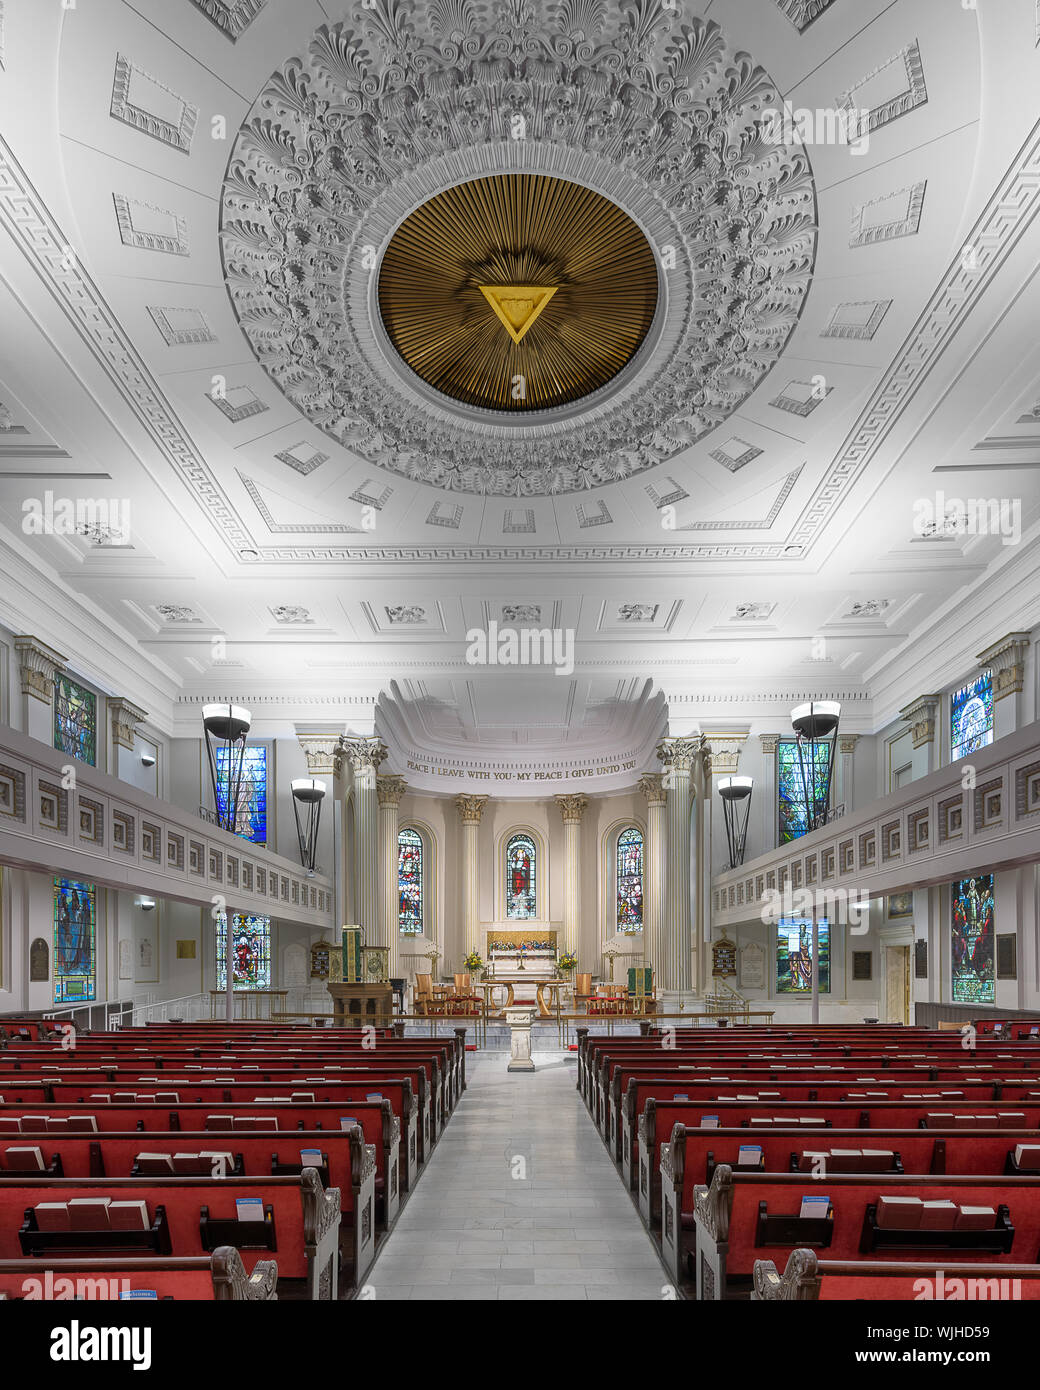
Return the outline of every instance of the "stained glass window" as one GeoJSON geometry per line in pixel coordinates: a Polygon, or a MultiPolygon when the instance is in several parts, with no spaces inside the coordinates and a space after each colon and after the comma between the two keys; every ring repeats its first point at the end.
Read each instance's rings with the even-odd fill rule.
{"type": "Polygon", "coordinates": [[[951,884],[952,978],[952,999],[958,1003],[995,1003],[994,936],[994,877],[991,873],[951,884]]]}
{"type": "MultiPolygon", "coordinates": [[[[271,934],[269,917],[234,913],[232,917],[233,963],[233,988],[237,990],[265,990],[271,988],[270,944],[271,934]]],[[[217,989],[226,990],[226,948],[227,920],[225,912],[217,917],[217,989]]]]}
{"type": "Polygon", "coordinates": [[[951,760],[956,760],[993,742],[993,694],[992,671],[985,671],[975,680],[957,691],[951,698],[951,760]]]}
{"type": "Polygon", "coordinates": [[[529,835],[521,833],[511,837],[506,848],[506,918],[517,920],[534,919],[537,915],[536,878],[536,846],[529,835]]]}
{"type": "MultiPolygon", "coordinates": [[[[807,833],[807,825],[802,766],[808,779],[812,773],[810,767],[811,745],[803,745],[800,762],[797,742],[793,740],[780,740],[777,750],[777,773],[779,832],[779,844],[787,843],[807,833]]],[[[830,765],[830,742],[816,743],[815,783],[809,790],[818,807],[824,806],[830,765]]]]}
{"type": "Polygon", "coordinates": [[[423,916],[423,842],[418,832],[411,828],[404,828],[399,832],[398,843],[399,931],[408,934],[422,934],[424,925],[423,916]]]}
{"type": "MultiPolygon", "coordinates": [[[[776,956],[776,989],[778,994],[812,994],[812,919],[784,918],[778,922],[776,956]]],[[[825,919],[818,919],[819,979],[819,993],[830,993],[830,969],[829,924],[825,919]]]]}
{"type": "Polygon", "coordinates": [[[643,834],[635,827],[628,827],[619,836],[617,850],[617,873],[616,912],[617,930],[623,932],[637,932],[643,929],[643,834]]]}
{"type": "MultiPolygon", "coordinates": [[[[235,833],[255,843],[267,844],[267,747],[262,745],[249,745],[243,752],[240,793],[236,818],[235,833]]],[[[229,766],[232,781],[237,780],[239,750],[217,747],[217,781],[218,813],[224,817],[228,793],[229,766]]]]}
{"type": "Polygon", "coordinates": [[[96,765],[96,696],[64,675],[58,675],[55,680],[53,708],[53,740],[55,748],[90,765],[96,765]]]}
{"type": "Polygon", "coordinates": [[[54,883],[54,1003],[59,1004],[94,1000],[96,996],[96,890],[93,884],[55,878],[54,883]]]}

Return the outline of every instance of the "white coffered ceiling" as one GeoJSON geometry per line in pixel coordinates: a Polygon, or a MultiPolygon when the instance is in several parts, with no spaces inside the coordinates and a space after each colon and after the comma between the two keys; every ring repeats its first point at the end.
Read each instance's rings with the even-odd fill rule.
{"type": "MultiPolygon", "coordinates": [[[[683,0],[682,6],[507,3],[345,4],[324,0],[96,0],[71,8],[2,0],[0,142],[0,620],[53,641],[85,675],[140,702],[166,730],[205,693],[266,699],[272,720],[340,718],[398,684],[391,704],[416,740],[510,744],[525,727],[579,747],[588,729],[612,738],[647,680],[687,717],[765,717],[792,694],[839,693],[866,732],[927,686],[958,677],[988,641],[1035,621],[1034,544],[1040,462],[1040,374],[1038,40],[1035,0],[982,0],[970,10],[939,0],[683,0]],[[460,92],[442,151],[404,152],[403,108],[386,73],[404,24],[444,55],[454,28],[477,48],[494,32],[566,33],[586,55],[565,74],[529,71],[526,92],[495,88],[503,111],[551,91],[557,114],[595,88],[628,25],[653,56],[654,102],[628,93],[661,157],[617,155],[617,191],[645,228],[672,216],[692,278],[667,292],[698,330],[646,360],[627,395],[558,426],[555,465],[522,440],[502,466],[501,425],[490,419],[474,466],[474,427],[435,402],[429,447],[418,441],[422,412],[397,372],[366,394],[376,347],[350,355],[363,322],[348,313],[352,262],[300,271],[296,309],[274,316],[262,286],[297,263],[277,241],[278,198],[305,165],[307,102],[331,96],[312,55],[317,31],[338,35],[351,187],[368,189],[361,210],[335,214],[351,235],[370,229],[388,168],[402,215],[456,144],[458,178],[502,167],[502,140],[459,128],[460,92]],[[865,154],[830,145],[757,152],[745,180],[785,288],[755,306],[738,256],[711,257],[710,236],[740,242],[739,224],[690,212],[695,177],[665,133],[684,105],[660,96],[669,63],[711,107],[760,114],[768,105],[830,110],[846,99],[877,114],[865,154]],[[495,619],[574,631],[576,678],[485,673],[466,665],[467,634],[495,619]],[[21,527],[26,497],[128,498],[132,521],[127,545],[80,535],[27,535],[21,527]],[[915,535],[915,503],[936,495],[1020,499],[1024,537],[915,535]],[[319,322],[343,360],[336,405],[298,386],[309,357],[300,344],[319,322]],[[729,381],[698,395],[720,326],[743,329],[729,381]],[[383,105],[352,107],[346,31],[356,34],[383,105]],[[279,155],[241,157],[243,123],[263,121],[279,155]],[[279,107],[256,105],[276,74],[305,74],[279,107]],[[228,188],[251,177],[268,191],[249,216],[228,188]],[[471,462],[448,468],[456,446],[471,462]]],[[[534,128],[527,158],[540,168],[584,140],[580,178],[606,178],[580,130],[534,128]]]]}

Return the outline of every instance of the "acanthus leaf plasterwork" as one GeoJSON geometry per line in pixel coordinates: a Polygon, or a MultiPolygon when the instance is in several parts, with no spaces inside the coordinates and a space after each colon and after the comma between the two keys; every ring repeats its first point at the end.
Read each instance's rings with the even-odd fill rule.
{"type": "Polygon", "coordinates": [[[78,257],[67,257],[68,241],[8,143],[0,135],[0,221],[59,303],[69,320],[150,433],[159,452],[192,493],[231,552],[244,563],[320,564],[380,561],[617,561],[651,559],[663,562],[738,558],[785,561],[805,559],[836,507],[852,488],[976,303],[982,297],[1040,206],[1040,121],[1017,152],[1006,173],[980,213],[969,239],[978,250],[978,270],[966,271],[959,254],[949,265],[897,358],[884,375],[803,512],[795,533],[775,542],[722,542],[688,545],[625,545],[455,546],[444,549],[431,545],[378,546],[342,545],[257,547],[246,531],[225,490],[173,412],[141,356],[78,257]]]}
{"type": "Polygon", "coordinates": [[[585,11],[540,0],[507,5],[458,0],[449,22],[440,3],[399,6],[393,0],[370,0],[352,29],[345,23],[318,28],[304,56],[291,59],[270,80],[236,138],[223,191],[221,226],[226,283],[243,331],[268,374],[315,425],[368,461],[446,490],[528,496],[573,492],[617,481],[668,460],[730,416],[774,365],[798,319],[816,259],[815,195],[808,157],[798,145],[769,144],[762,136],[761,116],[780,101],[769,76],[744,53],[734,52],[713,20],[681,24],[678,7],[663,0],[628,0],[614,12],[600,3],[585,11]],[[668,263],[662,334],[626,391],[590,396],[579,409],[518,427],[515,415],[465,411],[393,374],[397,358],[382,344],[372,288],[372,255],[406,214],[444,188],[495,168],[547,173],[600,187],[640,221],[668,263]],[[517,119],[524,123],[524,139],[510,138],[517,119]]]}

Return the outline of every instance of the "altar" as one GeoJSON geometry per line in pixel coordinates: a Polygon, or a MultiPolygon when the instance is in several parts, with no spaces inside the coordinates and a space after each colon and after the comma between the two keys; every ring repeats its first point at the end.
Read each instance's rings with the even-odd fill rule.
{"type": "Polygon", "coordinates": [[[557,974],[557,962],[559,951],[557,930],[537,924],[529,928],[493,927],[486,930],[486,979],[523,984],[526,976],[535,981],[554,979],[557,974]]]}

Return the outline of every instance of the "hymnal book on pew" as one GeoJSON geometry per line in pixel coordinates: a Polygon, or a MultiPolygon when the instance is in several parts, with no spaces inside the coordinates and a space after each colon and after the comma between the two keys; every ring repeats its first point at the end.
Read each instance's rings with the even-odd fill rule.
{"type": "Polygon", "coordinates": [[[34,1169],[42,1170],[46,1167],[40,1147],[30,1146],[13,1146],[6,1149],[0,1157],[0,1166],[11,1169],[34,1169]]]}
{"type": "Polygon", "coordinates": [[[292,1104],[291,1096],[266,1096],[260,1095],[253,1097],[253,1102],[265,1102],[269,1101],[274,1104],[292,1104]]]}
{"type": "Polygon", "coordinates": [[[111,1103],[112,1097],[108,1094],[96,1093],[91,1095],[87,1098],[91,1101],[96,1101],[106,1103],[111,1103]]]}
{"type": "Polygon", "coordinates": [[[738,1153],[738,1167],[759,1167],[763,1157],[763,1150],[761,1146],[755,1145],[740,1145],[738,1153]]]}
{"type": "Polygon", "coordinates": [[[86,1116],[68,1116],[67,1125],[69,1132],[97,1132],[98,1128],[97,1124],[96,1117],[92,1115],[86,1116]]]}
{"type": "Polygon", "coordinates": [[[348,1117],[340,1117],[340,1126],[341,1130],[347,1130],[357,1125],[358,1121],[356,1117],[346,1116],[348,1117]]]}
{"type": "Polygon", "coordinates": [[[68,1230],[70,1226],[69,1215],[66,1203],[62,1202],[45,1202],[37,1204],[34,1208],[37,1226],[40,1231],[53,1231],[68,1230]]]}
{"type": "Polygon", "coordinates": [[[119,1300],[157,1300],[158,1296],[157,1291],[153,1290],[124,1290],[119,1293],[119,1300]]]}
{"type": "Polygon", "coordinates": [[[957,1206],[951,1199],[923,1201],[920,1225],[921,1229],[938,1230],[953,1230],[956,1221],[958,1210],[957,1206]]]}
{"type": "Polygon", "coordinates": [[[147,1230],[150,1225],[147,1204],[143,1199],[111,1201],[108,1207],[109,1223],[112,1229],[123,1230],[147,1230]]]}
{"type": "Polygon", "coordinates": [[[699,1128],[719,1128],[719,1115],[702,1115],[699,1128]]]}
{"type": "Polygon", "coordinates": [[[180,1104],[179,1093],[172,1091],[156,1091],[154,1098],[157,1103],[165,1103],[180,1104]]]}
{"type": "Polygon", "coordinates": [[[1026,1118],[1024,1112],[998,1112],[998,1128],[1026,1129],[1026,1118]]]}
{"type": "Polygon", "coordinates": [[[922,1225],[923,1202],[919,1197],[879,1196],[876,1207],[876,1219],[878,1227],[884,1229],[917,1229],[922,1225]]]}
{"type": "Polygon", "coordinates": [[[366,1095],[366,1101],[374,1101],[383,1099],[382,1093],[370,1093],[366,1095]]]}
{"type": "Polygon", "coordinates": [[[322,1153],[320,1149],[302,1149],[300,1152],[301,1167],[320,1167],[322,1163],[322,1153]]]}
{"type": "Polygon", "coordinates": [[[199,1153],[185,1152],[176,1152],[172,1157],[172,1165],[175,1172],[185,1176],[198,1176],[202,1171],[208,1173],[212,1166],[203,1159],[199,1153]]]}
{"type": "Polygon", "coordinates": [[[236,1206],[237,1218],[239,1222],[252,1222],[264,1220],[264,1211],[262,1198],[236,1198],[236,1206]]]}
{"type": "Polygon", "coordinates": [[[21,1131],[21,1122],[19,1118],[3,1117],[0,1120],[0,1133],[16,1133],[21,1131]]]}
{"type": "Polygon", "coordinates": [[[87,1198],[73,1198],[68,1201],[69,1223],[71,1229],[91,1231],[107,1229],[110,1224],[108,1209],[111,1199],[107,1197],[89,1197],[87,1198]]]}
{"type": "Polygon", "coordinates": [[[1031,1171],[1040,1170],[1040,1145],[1018,1144],[1014,1154],[1016,1164],[1019,1168],[1031,1171]]]}
{"type": "Polygon", "coordinates": [[[862,1159],[861,1170],[868,1172],[884,1172],[894,1167],[895,1153],[891,1150],[878,1150],[863,1148],[862,1153],[862,1159]]]}
{"type": "Polygon", "coordinates": [[[157,1153],[141,1152],[136,1155],[136,1166],[141,1170],[143,1174],[154,1175],[164,1172],[171,1173],[175,1171],[175,1165],[173,1157],[167,1153],[157,1153]]]}
{"type": "Polygon", "coordinates": [[[996,1211],[993,1207],[963,1205],[958,1208],[954,1226],[958,1230],[967,1230],[980,1231],[993,1229],[996,1224],[996,1211]]]}
{"type": "Polygon", "coordinates": [[[829,1196],[812,1194],[814,1195],[803,1195],[800,1204],[799,1217],[805,1219],[820,1219],[825,1218],[829,1215],[831,1204],[829,1196]]]}
{"type": "Polygon", "coordinates": [[[689,1093],[673,1093],[673,1102],[681,1101],[684,1102],[689,1102],[689,1093]]]}

